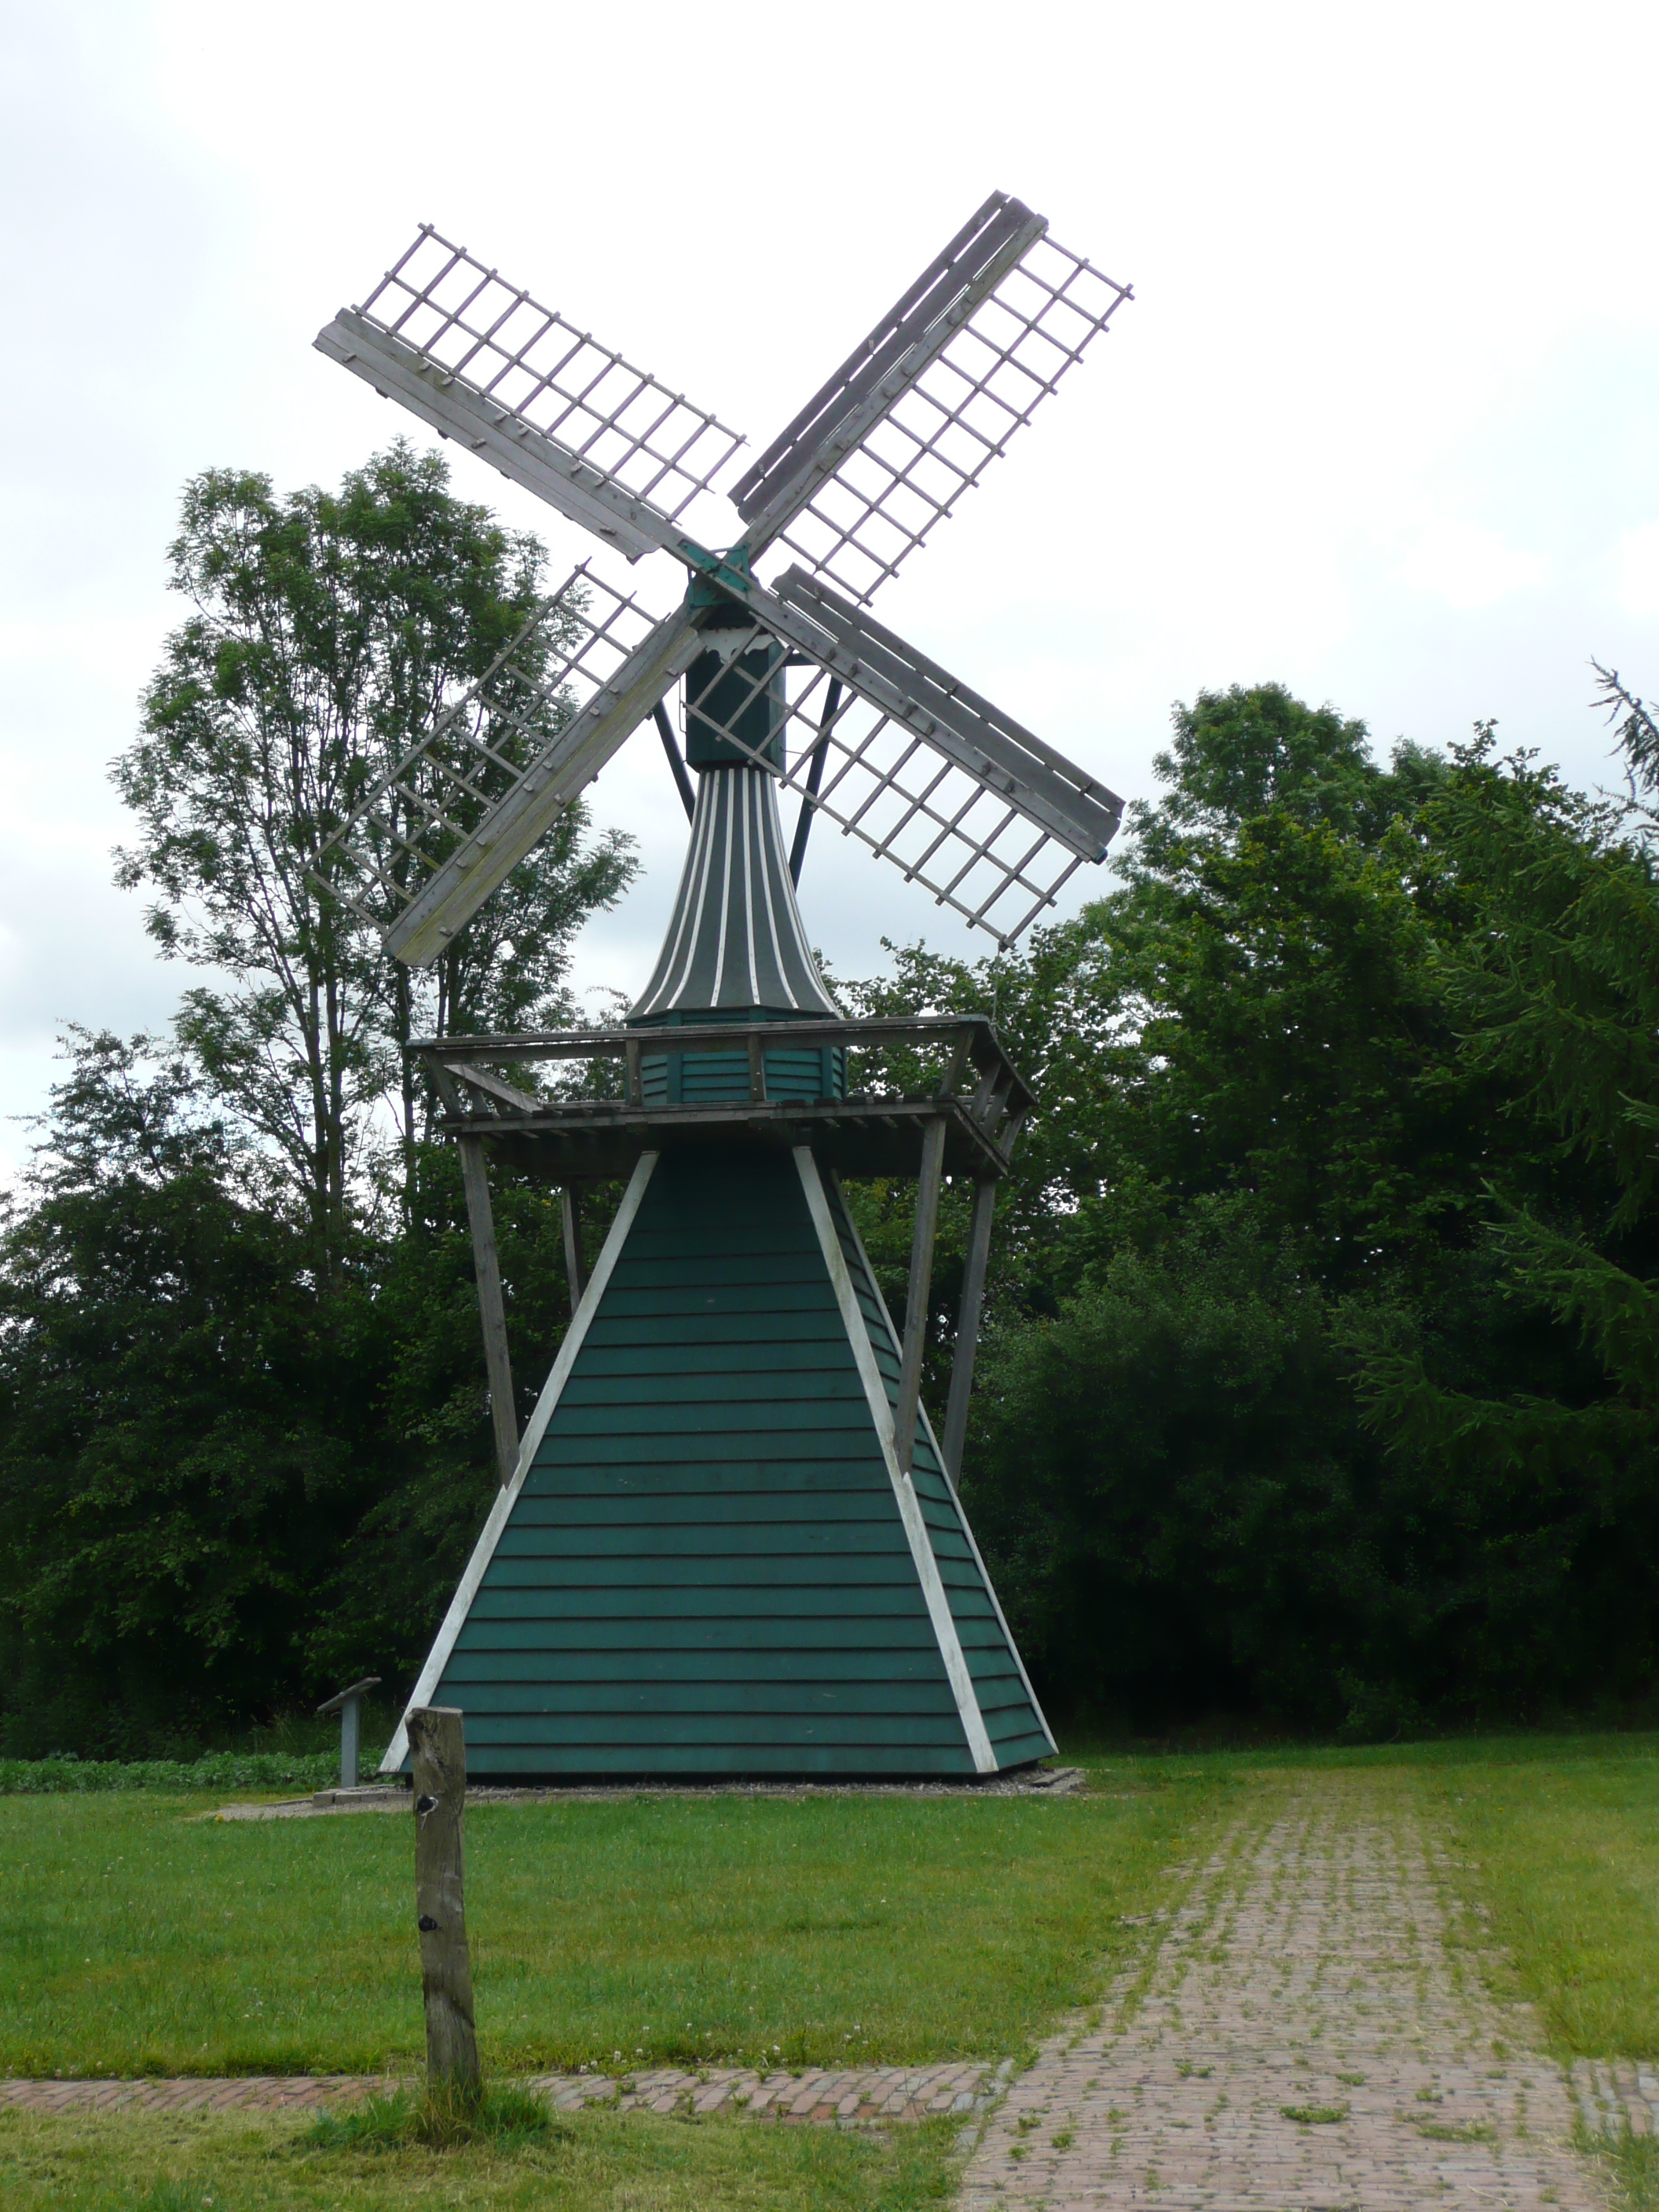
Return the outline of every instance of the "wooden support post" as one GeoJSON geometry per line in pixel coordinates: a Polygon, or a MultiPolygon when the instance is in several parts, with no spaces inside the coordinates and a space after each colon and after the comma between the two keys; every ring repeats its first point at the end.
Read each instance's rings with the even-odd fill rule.
{"type": "Polygon", "coordinates": [[[761,1038],[757,1032],[748,1037],[747,1042],[750,1092],[750,1101],[763,1102],[766,1097],[765,1065],[764,1052],[761,1038]]]}
{"type": "Polygon", "coordinates": [[[416,1821],[416,1896],[427,2037],[428,2085],[476,2098],[481,2084],[464,1901],[463,1826],[466,1777],[463,1713],[457,1708],[412,1708],[406,1716],[416,1821]]]}
{"type": "Polygon", "coordinates": [[[948,1478],[954,1486],[959,1482],[996,1191],[996,1182],[985,1177],[975,1182],[942,1449],[948,1478]]]}
{"type": "Polygon", "coordinates": [[[562,1237],[573,1316],[586,1286],[581,1252],[580,1203],[575,1186],[567,1183],[561,1191],[562,1237]]]}
{"type": "Polygon", "coordinates": [[[465,1135],[459,1140],[472,1243],[500,1482],[506,1486],[515,1471],[518,1452],[518,1433],[501,1280],[483,1139],[465,1135]]]}
{"type": "Polygon", "coordinates": [[[907,1301],[900,1381],[895,1420],[895,1449],[900,1468],[907,1472],[911,1468],[919,1414],[921,1369],[929,1306],[932,1267],[939,1210],[946,1122],[935,1117],[924,1125],[907,1301]]]}
{"type": "Polygon", "coordinates": [[[631,1038],[627,1041],[624,1049],[626,1103],[630,1105],[643,1105],[642,1075],[642,1048],[638,1038],[631,1038]]]}

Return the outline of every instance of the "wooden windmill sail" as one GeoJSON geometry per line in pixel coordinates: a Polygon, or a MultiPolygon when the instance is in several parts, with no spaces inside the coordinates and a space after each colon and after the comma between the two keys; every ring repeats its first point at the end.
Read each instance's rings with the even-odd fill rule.
{"type": "Polygon", "coordinates": [[[337,315],[318,347],[589,529],[630,563],[664,550],[690,573],[684,599],[659,613],[590,561],[578,568],[481,681],[365,797],[337,839],[354,896],[400,959],[432,962],[641,722],[655,720],[691,817],[689,851],[660,957],[622,1030],[538,1037],[436,1039],[421,1047],[466,1168],[502,1486],[413,1696],[464,1707],[474,1770],[504,1775],[989,1775],[1054,1748],[955,1490],[994,1194],[1030,1097],[983,1018],[844,1022],[814,961],[795,896],[811,824],[820,814],[1006,945],[1046,908],[1077,866],[1103,858],[1121,810],[1115,795],[868,615],[869,604],[1130,295],[1049,240],[1042,217],[995,193],[760,459],[744,469],[736,434],[427,228],[362,307],[337,315]],[[527,1429],[517,1434],[484,1164],[493,1146],[564,1186],[574,1316],[527,1429]],[[934,1225],[943,1175],[972,1182],[974,1218],[945,1435],[936,1438],[919,1396],[934,1225]],[[902,1330],[890,1318],[840,1191],[837,1172],[921,1176],[909,1292],[902,1330]],[[623,1064],[622,1098],[548,1103],[501,1079],[503,1067],[599,1055],[623,1064]],[[590,1280],[580,1279],[573,1196],[586,1180],[626,1176],[626,1193],[590,1280]],[[848,1072],[898,1044],[939,1063],[924,1093],[848,1089],[848,1072]],[[682,691],[684,758],[665,702],[682,691]],[[787,849],[778,802],[799,799],[787,849]]]}

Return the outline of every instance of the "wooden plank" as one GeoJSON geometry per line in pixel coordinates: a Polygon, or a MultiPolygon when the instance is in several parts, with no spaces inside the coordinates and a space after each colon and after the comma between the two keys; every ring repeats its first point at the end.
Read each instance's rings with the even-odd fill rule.
{"type": "MultiPolygon", "coordinates": [[[[695,1449],[695,1440],[714,1435],[775,1434],[780,1423],[775,1407],[743,1395],[714,1405],[631,1403],[622,1395],[608,1406],[566,1406],[562,1403],[550,1419],[546,1433],[549,1443],[593,1435],[615,1438],[620,1432],[643,1439],[671,1435],[684,1440],[688,1449],[695,1449]]],[[[861,1432],[869,1425],[866,1407],[837,1399],[803,1395],[789,1401],[793,1416],[818,1434],[843,1430],[861,1432]]]]}
{"type": "Polygon", "coordinates": [[[483,1147],[477,1139],[462,1138],[459,1147],[480,1309],[499,1480],[503,1486],[510,1483],[516,1467],[519,1439],[501,1279],[483,1147]]]}
{"type": "Polygon", "coordinates": [[[618,1262],[614,1279],[618,1291],[641,1288],[707,1294],[726,1286],[817,1285],[822,1273],[811,1254],[793,1251],[774,1255],[720,1251],[685,1251],[674,1257],[636,1258],[630,1251],[618,1262]]]}
{"type": "Polygon", "coordinates": [[[452,1669],[445,1674],[447,1690],[465,1689],[468,1731],[485,1715],[501,1718],[519,1713],[593,1718],[602,1715],[693,1716],[714,1713],[800,1719],[828,1715],[845,1717],[849,1709],[889,1719],[955,1717],[955,1705],[945,1678],[892,1683],[866,1680],[792,1683],[763,1680],[711,1681],[698,1678],[605,1681],[571,1677],[558,1682],[494,1682],[486,1686],[457,1676],[452,1669]]]}
{"type": "Polygon", "coordinates": [[[742,1578],[750,1573],[750,1562],[763,1562],[787,1582],[797,1574],[822,1582],[828,1563],[842,1583],[862,1576],[865,1559],[906,1559],[905,1533],[887,1520],[811,1520],[807,1522],[762,1522],[751,1527],[714,1519],[661,1526],[644,1513],[596,1528],[509,1528],[496,1548],[490,1575],[502,1570],[502,1584],[531,1580],[519,1570],[550,1562],[570,1566],[575,1578],[588,1566],[607,1570],[614,1561],[647,1565],[650,1577],[665,1571],[665,1562],[675,1562],[689,1580],[708,1559],[720,1559],[742,1578]]]}
{"type": "MultiPolygon", "coordinates": [[[[966,1753],[921,1747],[861,1747],[855,1762],[837,1747],[744,1747],[742,1771],[746,1775],[787,1778],[882,1778],[925,1775],[972,1779],[975,1771],[966,1753]]],[[[615,1778],[672,1776],[707,1777],[711,1764],[708,1748],[667,1744],[651,1747],[647,1763],[639,1747],[575,1747],[561,1754],[544,1753],[530,1764],[521,1747],[482,1747],[473,1758],[474,1775],[520,1776],[554,1772],[568,1778],[615,1778]]]]}
{"type": "Polygon", "coordinates": [[[772,1612],[812,1593],[875,1593],[886,1588],[908,1589],[915,1580],[905,1553],[845,1553],[813,1555],[800,1548],[785,1548],[774,1540],[766,1550],[752,1553],[736,1550],[703,1554],[629,1553],[576,1556],[501,1558],[494,1559],[479,1594],[554,1592],[585,1591],[592,1595],[635,1591],[639,1609],[661,1597],[666,1602],[724,1590],[735,1604],[751,1593],[773,1593],[772,1612]]]}
{"type": "Polygon", "coordinates": [[[581,1249],[580,1198],[576,1187],[568,1182],[561,1188],[562,1231],[569,1300],[573,1316],[580,1304],[587,1281],[581,1249]]]}
{"type": "Polygon", "coordinates": [[[415,1877],[429,2083],[475,2099],[481,2088],[470,1960],[465,1918],[463,1830],[467,1766],[462,1713],[454,1708],[415,1707],[405,1716],[413,1774],[412,1803],[416,1823],[415,1877]]]}
{"type": "Polygon", "coordinates": [[[815,1280],[778,1284],[756,1283],[670,1287],[642,1285],[613,1287],[605,1300],[606,1319],[613,1321],[635,1316],[652,1320],[686,1315],[747,1316],[757,1313],[771,1316],[786,1312],[810,1314],[815,1318],[835,1316],[823,1283],[815,1280]]]}
{"type": "Polygon", "coordinates": [[[959,1482],[988,1262],[996,1189],[995,1182],[983,1178],[975,1181],[942,1448],[945,1470],[953,1487],[959,1482]]]}
{"type": "Polygon", "coordinates": [[[769,1436],[765,1432],[714,1434],[695,1440],[671,1434],[621,1437],[596,1434],[571,1436],[533,1468],[526,1486],[544,1496],[568,1469],[634,1468],[644,1480],[678,1463],[715,1472],[726,1465],[736,1469],[754,1466],[832,1465],[832,1451],[844,1465],[865,1465],[871,1455],[859,1431],[848,1430],[835,1435],[769,1436]]]}
{"type": "MultiPolygon", "coordinates": [[[[676,1714],[667,1722],[655,1715],[615,1713],[580,1716],[517,1714],[495,1716],[468,1709],[467,1723],[473,1759],[490,1747],[502,1745],[606,1747],[720,1746],[731,1740],[732,1713],[676,1714]]],[[[925,1746],[942,1750],[962,1743],[960,1721],[953,1711],[946,1716],[753,1715],[744,1741],[757,1750],[792,1746],[805,1748],[841,1744],[865,1747],[925,1746]]]]}
{"type": "Polygon", "coordinates": [[[945,1126],[942,1118],[927,1123],[923,1137],[908,1290],[902,1354],[895,1417],[895,1449],[902,1470],[910,1472],[915,1447],[922,1364],[928,1318],[932,1268],[940,1194],[945,1126]]]}
{"type": "MultiPolygon", "coordinates": [[[[740,1620],[717,1613],[690,1619],[659,1615],[617,1617],[604,1610],[597,1617],[550,1616],[543,1609],[504,1619],[470,1618],[456,1644],[456,1651],[560,1653],[659,1652],[678,1655],[690,1667],[711,1653],[778,1656],[795,1655],[816,1662],[827,1653],[866,1653],[885,1657],[902,1650],[937,1657],[937,1644],[925,1614],[866,1612],[848,1618],[800,1613],[771,1617],[746,1614],[740,1620]]],[[[973,1632],[963,1630],[964,1651],[973,1632]]],[[[995,1628],[980,1628],[982,1640],[995,1628]]]]}
{"type": "Polygon", "coordinates": [[[579,1508],[582,1501],[634,1498],[662,1503],[683,1497],[708,1500],[711,1511],[725,1511],[727,1501],[746,1501],[767,1494],[780,1497],[835,1496],[878,1491],[887,1478],[874,1455],[833,1460],[823,1456],[785,1462],[758,1451],[747,1461],[693,1463],[675,1456],[649,1465],[580,1464],[562,1461],[556,1467],[535,1468],[523,1488],[514,1515],[532,1522],[544,1512],[556,1516],[564,1500],[579,1508]]]}
{"type": "MultiPolygon", "coordinates": [[[[740,1352],[753,1342],[756,1334],[751,1313],[708,1308],[690,1311],[683,1304],[653,1316],[623,1316],[607,1311],[595,1321],[589,1339],[597,1357],[614,1351],[659,1349],[664,1356],[681,1355],[689,1358],[714,1345],[740,1352]]],[[[797,1301],[786,1309],[777,1305],[767,1310],[767,1345],[802,1346],[804,1352],[832,1351],[846,1343],[832,1308],[820,1304],[803,1306],[797,1301]]]]}
{"type": "Polygon", "coordinates": [[[825,1375],[855,1373],[843,1336],[759,1335],[746,1328],[732,1340],[693,1343],[680,1341],[591,1345],[574,1386],[586,1390],[596,1379],[622,1376],[635,1379],[706,1376],[713,1371],[750,1377],[787,1372],[825,1375]]]}
{"type": "Polygon", "coordinates": [[[757,1373],[765,1376],[764,1395],[770,1404],[780,1408],[861,1395],[861,1383],[850,1358],[832,1364],[822,1353],[809,1364],[798,1359],[766,1358],[769,1346],[757,1346],[752,1358],[738,1362],[676,1363],[667,1367],[635,1358],[602,1369],[585,1361],[583,1373],[571,1376],[561,1407],[586,1405],[624,1407],[639,1405],[648,1391],[650,1402],[665,1407],[752,1401],[757,1394],[757,1373]]]}
{"type": "Polygon", "coordinates": [[[756,1652],[747,1649],[706,1650],[688,1656],[678,1646],[650,1651],[580,1650],[560,1652],[555,1671],[545,1651],[457,1649],[445,1673],[445,1680],[470,1697],[476,1683],[482,1696],[518,1686],[549,1694],[583,1694],[583,1686],[630,1688],[647,1685],[665,1694],[702,1695],[716,1685],[725,1695],[743,1693],[750,1684],[759,1689],[815,1691],[827,1686],[878,1700],[921,1693],[951,1695],[937,1654],[922,1648],[756,1652]]]}
{"type": "Polygon", "coordinates": [[[890,1517],[881,1490],[872,1482],[861,1490],[829,1491],[816,1487],[780,1492],[766,1482],[711,1495],[705,1485],[687,1485],[676,1493],[645,1495],[632,1490],[621,1498],[610,1492],[524,1500],[501,1538],[498,1552],[517,1550],[530,1541],[559,1542],[575,1530],[609,1528],[635,1530],[644,1521],[661,1528],[706,1526],[713,1518],[736,1528],[776,1524],[781,1531],[836,1523],[886,1525],[890,1517]]]}
{"type": "MultiPolygon", "coordinates": [[[[781,1587],[770,1578],[763,1585],[743,1587],[733,1584],[586,1586],[562,1589],[557,1599],[557,1613],[569,1620],[654,1620],[714,1619],[735,1622],[773,1619],[799,1622],[812,1618],[844,1620],[849,1612],[866,1620],[924,1617],[927,1608],[915,1581],[856,1585],[856,1601],[850,1603],[848,1586],[839,1583],[781,1587]],[[632,1605],[626,1595],[630,1587],[639,1594],[632,1605]]],[[[546,1590],[489,1586],[479,1589],[471,1610],[471,1619],[545,1620],[550,1617],[546,1590]]]]}

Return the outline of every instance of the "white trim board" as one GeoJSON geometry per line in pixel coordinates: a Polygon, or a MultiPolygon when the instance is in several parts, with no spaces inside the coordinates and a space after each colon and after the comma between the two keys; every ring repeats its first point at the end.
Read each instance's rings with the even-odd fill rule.
{"type": "Polygon", "coordinates": [[[977,1773],[997,1772],[998,1761],[987,1732],[913,1481],[896,1460],[893,1413],[831,1214],[818,1166],[809,1146],[793,1147],[793,1156],[859,1373],[939,1650],[977,1773]]]}
{"type": "Polygon", "coordinates": [[[378,1771],[381,1775],[395,1775],[407,1753],[406,1711],[427,1704],[438,1685],[514,1505],[627,1238],[659,1155],[647,1151],[641,1156],[521,1441],[518,1460],[510,1483],[498,1492],[388,1749],[378,1771]]]}
{"type": "MultiPolygon", "coordinates": [[[[957,1491],[924,1403],[918,1400],[918,1423],[926,1432],[944,1478],[962,1532],[969,1547],[1010,1652],[1034,1712],[1053,1755],[1057,1755],[1057,1746],[1031,1682],[957,1491]]],[[[896,1358],[902,1358],[902,1348],[854,1220],[832,1170],[830,1180],[868,1282],[887,1320],[890,1341],[896,1358]]]]}

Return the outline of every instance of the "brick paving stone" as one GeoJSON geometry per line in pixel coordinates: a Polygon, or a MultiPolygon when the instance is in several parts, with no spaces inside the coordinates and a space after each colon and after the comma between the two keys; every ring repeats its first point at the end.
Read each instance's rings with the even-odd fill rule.
{"type": "MultiPolygon", "coordinates": [[[[1399,1795],[1365,1775],[1322,1776],[1316,1787],[1274,1796],[1272,1814],[1243,1819],[1194,1877],[1180,1906],[1168,1916],[1144,1987],[1138,1963],[1094,2014],[1080,2016],[1049,2041],[986,2123],[965,2176],[959,2212],[1100,2212],[1117,2207],[1203,2208],[1203,2212],[1468,2212],[1548,2206],[1592,2212],[1606,2203],[1592,2165],[1571,2145],[1574,2110],[1561,2070],[1540,2053],[1529,2008],[1496,2003],[1446,1939],[1445,1859],[1399,1795]]],[[[1629,2111],[1628,2097],[1612,2083],[1582,2087],[1578,2098],[1629,2111]]]]}
{"type": "Polygon", "coordinates": [[[1592,2133],[1615,2137],[1626,2131],[1636,2136],[1659,2135],[1659,2072],[1644,2063],[1580,2060],[1571,2069],[1571,2087],[1576,2106],[1584,2124],[1592,2133]]]}
{"type": "MultiPolygon", "coordinates": [[[[689,2107],[700,2114],[732,2110],[788,2124],[869,2125],[879,2121],[915,2119],[928,2111],[988,2109],[1006,2075],[972,2063],[914,2069],[809,2069],[760,2074],[738,2069],[653,2069],[632,2075],[544,2075],[524,2084],[568,2112],[593,2103],[668,2115],[689,2107]]],[[[0,2105],[51,2112],[123,2109],[170,2112],[240,2109],[306,2110],[408,2085],[392,2076],[246,2077],[42,2081],[0,2079],[0,2105]]]]}

